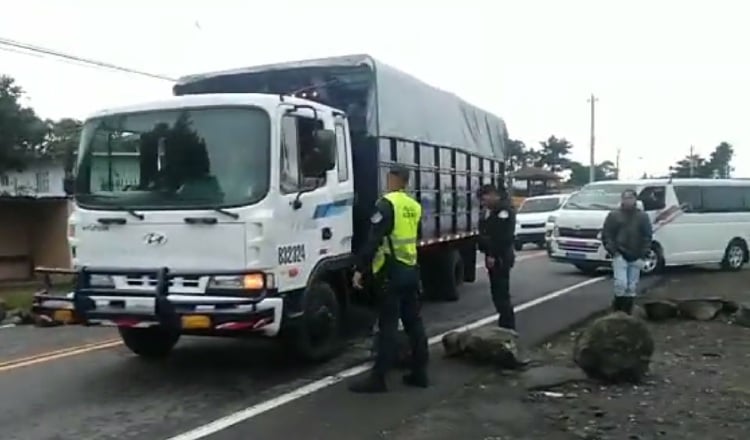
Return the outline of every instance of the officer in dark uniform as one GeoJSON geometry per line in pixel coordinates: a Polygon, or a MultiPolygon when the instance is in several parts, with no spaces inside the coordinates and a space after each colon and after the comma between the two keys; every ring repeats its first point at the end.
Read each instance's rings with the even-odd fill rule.
{"type": "Polygon", "coordinates": [[[396,165],[388,172],[387,181],[388,193],[379,199],[371,219],[371,230],[368,240],[356,257],[356,266],[352,282],[355,288],[363,289],[363,273],[371,273],[374,288],[377,293],[379,304],[378,331],[375,343],[377,352],[374,366],[370,375],[363,380],[352,383],[349,390],[361,393],[387,392],[386,379],[387,372],[393,367],[397,350],[398,324],[399,318],[409,339],[412,351],[412,361],[411,372],[402,378],[406,385],[424,388],[428,386],[427,368],[428,358],[428,344],[420,312],[419,297],[419,273],[417,265],[417,241],[420,229],[422,206],[405,192],[409,178],[409,169],[396,165]]]}
{"type": "Polygon", "coordinates": [[[479,250],[485,254],[485,264],[489,273],[492,299],[499,317],[498,323],[500,327],[515,330],[515,317],[510,295],[510,273],[515,261],[514,245],[515,223],[516,215],[510,199],[504,189],[498,189],[494,185],[488,184],[481,187],[479,191],[479,197],[485,213],[479,223],[479,250]]]}

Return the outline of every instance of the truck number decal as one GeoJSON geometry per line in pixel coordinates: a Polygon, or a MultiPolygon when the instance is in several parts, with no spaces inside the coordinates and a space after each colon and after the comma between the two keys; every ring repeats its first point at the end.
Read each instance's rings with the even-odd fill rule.
{"type": "Polygon", "coordinates": [[[302,263],[305,259],[305,249],[304,244],[295,244],[297,245],[280,246],[278,249],[278,264],[282,265],[287,264],[302,263]]]}

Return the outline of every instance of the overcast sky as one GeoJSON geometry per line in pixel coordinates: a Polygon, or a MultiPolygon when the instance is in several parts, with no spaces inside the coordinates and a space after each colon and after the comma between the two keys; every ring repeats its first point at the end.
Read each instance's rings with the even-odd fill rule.
{"type": "MultiPolygon", "coordinates": [[[[209,2],[166,0],[115,2],[84,0],[5,0],[0,18],[0,36],[137,69],[171,76],[281,61],[365,52],[443,89],[447,89],[505,119],[510,135],[532,146],[552,134],[569,139],[575,145],[574,158],[588,162],[590,92],[598,97],[596,116],[597,161],[614,159],[619,147],[624,177],[637,177],[644,171],[662,174],[694,144],[697,152],[707,156],[721,140],[735,145],[735,176],[750,176],[750,49],[749,4],[741,1],[675,0],[628,1],[530,0],[395,1],[213,0],[209,2]]],[[[42,117],[83,117],[99,108],[170,96],[171,83],[84,67],[51,59],[0,51],[0,72],[14,76],[30,95],[29,102],[42,117]]]]}

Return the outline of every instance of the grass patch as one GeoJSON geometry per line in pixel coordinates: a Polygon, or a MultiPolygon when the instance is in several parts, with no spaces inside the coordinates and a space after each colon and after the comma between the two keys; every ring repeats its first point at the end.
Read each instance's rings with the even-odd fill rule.
{"type": "Polygon", "coordinates": [[[12,310],[16,309],[29,310],[32,304],[33,296],[38,290],[38,286],[25,286],[21,287],[0,287],[0,300],[4,300],[7,310],[12,310]]]}
{"type": "MultiPolygon", "coordinates": [[[[22,310],[30,310],[34,295],[42,289],[42,285],[34,283],[27,283],[29,284],[10,286],[0,286],[0,300],[4,301],[7,310],[21,309],[22,310]]],[[[63,283],[58,285],[54,285],[48,293],[62,295],[71,291],[74,286],[70,283],[63,283]]]]}

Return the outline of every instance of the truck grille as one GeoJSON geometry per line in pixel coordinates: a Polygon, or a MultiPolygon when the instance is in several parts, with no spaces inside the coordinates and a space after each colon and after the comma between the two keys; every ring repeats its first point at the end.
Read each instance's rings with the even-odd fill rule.
{"type": "Polygon", "coordinates": [[[559,236],[564,237],[569,237],[587,239],[596,239],[600,231],[599,229],[589,229],[591,228],[579,229],[560,227],[559,230],[559,236]]]}
{"type": "MultiPolygon", "coordinates": [[[[156,278],[153,276],[129,276],[125,278],[125,282],[128,286],[135,287],[155,287],[157,282],[156,278]]],[[[200,277],[196,276],[191,276],[189,277],[177,277],[169,281],[170,287],[176,287],[195,288],[199,287],[200,277]]]]}

